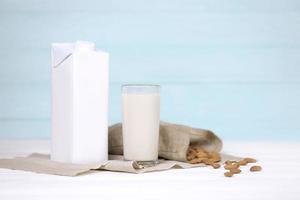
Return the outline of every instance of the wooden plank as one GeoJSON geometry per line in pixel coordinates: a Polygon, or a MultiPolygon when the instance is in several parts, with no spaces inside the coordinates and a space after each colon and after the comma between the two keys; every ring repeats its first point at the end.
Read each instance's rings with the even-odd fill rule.
{"type": "MultiPolygon", "coordinates": [[[[161,119],[163,120],[191,125],[197,127],[201,127],[214,130],[224,138],[265,138],[298,138],[297,133],[300,128],[298,121],[298,113],[300,110],[299,98],[300,92],[299,84],[219,84],[171,85],[165,84],[162,88],[161,119]]],[[[111,121],[121,121],[121,115],[115,115],[121,112],[119,89],[111,88],[111,103],[112,107],[111,121]]]]}
{"type": "Polygon", "coordinates": [[[248,49],[236,48],[207,48],[199,46],[189,46],[151,47],[145,48],[141,47],[123,48],[114,47],[108,50],[111,54],[111,80],[115,82],[151,82],[166,83],[170,82],[189,83],[214,82],[299,82],[300,78],[300,68],[298,67],[300,60],[299,54],[300,48],[252,48],[248,49]]]}
{"type": "MultiPolygon", "coordinates": [[[[205,83],[201,84],[162,84],[161,120],[186,124],[197,127],[201,127],[211,129],[215,131],[224,138],[256,138],[265,139],[269,137],[277,139],[299,138],[298,131],[300,127],[298,120],[297,121],[300,108],[300,84],[222,84],[205,83]]],[[[40,84],[34,84],[24,87],[19,86],[12,90],[7,87],[6,91],[1,88],[1,110],[0,114],[1,122],[1,137],[5,137],[32,136],[48,137],[50,132],[50,93],[47,87],[41,87],[40,84]]],[[[120,84],[112,84],[110,90],[110,123],[121,121],[121,109],[120,84]]]]}
{"type": "Polygon", "coordinates": [[[207,13],[199,13],[177,14],[171,15],[167,13],[157,14],[147,13],[138,15],[131,13],[117,15],[113,15],[110,24],[108,36],[109,44],[118,44],[132,46],[137,45],[150,44],[157,45],[161,44],[172,45],[202,45],[203,47],[216,46],[239,46],[237,47],[280,46],[299,46],[300,37],[297,33],[300,29],[298,13],[207,13]]]}
{"type": "MultiPolygon", "coordinates": [[[[137,190],[146,196],[146,200],[150,199],[163,200],[168,198],[178,200],[185,198],[192,199],[199,199],[199,191],[203,197],[207,197],[211,200],[227,199],[234,200],[246,199],[247,200],[270,200],[279,199],[298,200],[300,193],[298,186],[300,183],[300,175],[299,171],[300,163],[299,158],[300,147],[299,142],[264,143],[254,142],[250,143],[238,141],[238,142],[225,143],[225,151],[231,152],[235,155],[242,155],[254,157],[258,159],[258,165],[263,166],[263,171],[256,173],[249,172],[249,166],[242,166],[242,173],[229,180],[222,174],[226,171],[223,169],[214,170],[209,167],[199,167],[185,170],[177,169],[153,173],[135,174],[102,171],[88,174],[77,177],[66,177],[33,173],[14,170],[0,169],[0,199],[37,199],[44,195],[49,199],[62,200],[69,199],[76,200],[87,199],[91,200],[106,199],[120,199],[129,200],[138,198],[137,190]]],[[[38,140],[28,141],[22,140],[20,141],[13,140],[9,141],[0,141],[0,157],[8,157],[23,156],[33,152],[50,153],[50,141],[42,141],[38,140]]]]}
{"type": "Polygon", "coordinates": [[[116,12],[177,12],[220,12],[271,12],[294,11],[300,11],[300,5],[298,0],[285,0],[284,2],[281,0],[266,0],[262,1],[258,0],[238,0],[231,1],[221,0],[204,0],[200,1],[196,0],[187,0],[183,2],[180,0],[170,0],[166,1],[156,0],[149,1],[145,0],[129,0],[125,1],[119,0],[92,0],[80,1],[64,0],[63,2],[59,0],[46,1],[42,3],[38,0],[28,0],[24,1],[20,0],[2,0],[0,3],[0,10],[8,12],[15,11],[40,12],[57,11],[63,12],[66,11],[101,11],[110,9],[116,12]]]}
{"type": "Polygon", "coordinates": [[[0,133],[5,136],[49,136],[50,98],[50,43],[83,39],[95,41],[98,47],[111,52],[111,122],[120,121],[120,109],[119,84],[129,82],[149,82],[162,83],[164,87],[162,115],[164,119],[214,129],[225,136],[233,137],[239,134],[243,137],[254,135],[258,137],[270,136],[277,138],[295,137],[300,128],[297,121],[299,110],[299,89],[300,71],[299,67],[300,37],[300,2],[296,0],[237,1],[213,0],[163,1],[116,0],[110,1],[62,1],[55,0],[42,3],[36,0],[1,0],[0,5],[0,67],[0,133]]]}
{"type": "Polygon", "coordinates": [[[73,41],[79,39],[86,39],[94,41],[104,47],[108,47],[112,45],[122,45],[128,47],[140,47],[150,45],[158,46],[163,45],[167,46],[178,45],[182,46],[199,45],[206,48],[213,47],[293,47],[299,47],[300,43],[300,35],[296,33],[300,31],[300,13],[276,13],[272,14],[248,13],[201,13],[178,15],[143,13],[137,15],[133,13],[117,14],[93,13],[82,12],[76,13],[64,13],[58,14],[54,12],[52,13],[1,13],[0,17],[1,29],[0,27],[1,41],[0,51],[12,51],[19,48],[24,50],[47,48],[52,41],[73,41]]]}
{"type": "Polygon", "coordinates": [[[111,1],[101,0],[95,0],[75,1],[69,0],[59,1],[61,0],[45,1],[41,2],[38,0],[28,0],[24,1],[20,0],[1,0],[0,5],[0,11],[5,12],[60,12],[64,12],[69,11],[73,12],[84,11],[91,11],[106,12],[111,9],[110,8],[112,4],[111,1]]]}
{"type": "MultiPolygon", "coordinates": [[[[110,80],[113,82],[147,82],[170,83],[191,83],[214,82],[285,82],[300,82],[300,70],[299,66],[300,60],[300,48],[263,48],[265,49],[251,48],[242,49],[238,48],[204,48],[200,46],[176,46],[170,47],[166,46],[160,47],[134,47],[128,48],[115,46],[108,49],[110,53],[110,80]]],[[[2,66],[0,73],[0,81],[9,83],[18,82],[50,82],[50,47],[46,49],[40,49],[28,51],[23,50],[0,52],[0,66],[2,66]]]]}
{"type": "Polygon", "coordinates": [[[97,41],[96,38],[105,42],[107,28],[108,24],[107,21],[110,17],[105,14],[97,13],[97,14],[82,12],[84,13],[70,13],[66,12],[61,14],[53,13],[49,14],[45,13],[15,13],[17,14],[3,13],[0,14],[0,23],[1,25],[0,30],[1,38],[0,40],[2,44],[0,48],[0,52],[8,52],[12,53],[16,50],[20,49],[25,52],[34,50],[49,49],[52,42],[72,42],[78,40],[86,40],[97,41]]]}

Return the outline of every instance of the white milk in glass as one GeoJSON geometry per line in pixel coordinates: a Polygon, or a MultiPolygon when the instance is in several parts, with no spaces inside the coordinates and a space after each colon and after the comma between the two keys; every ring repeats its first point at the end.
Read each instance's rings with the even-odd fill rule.
{"type": "Polygon", "coordinates": [[[160,101],[159,86],[155,85],[124,85],[122,92],[123,114],[123,134],[124,156],[124,160],[147,161],[156,161],[158,158],[159,134],[160,108],[160,101]]]}

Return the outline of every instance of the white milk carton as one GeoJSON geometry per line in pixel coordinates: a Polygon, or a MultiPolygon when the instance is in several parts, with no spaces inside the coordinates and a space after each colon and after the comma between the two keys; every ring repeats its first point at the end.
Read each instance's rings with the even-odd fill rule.
{"type": "Polygon", "coordinates": [[[52,73],[52,129],[51,160],[70,163],[80,164],[84,164],[107,161],[108,157],[108,84],[109,72],[108,65],[109,57],[108,53],[96,50],[94,43],[86,42],[77,42],[75,43],[56,43],[52,44],[52,65],[51,69],[52,73]]]}

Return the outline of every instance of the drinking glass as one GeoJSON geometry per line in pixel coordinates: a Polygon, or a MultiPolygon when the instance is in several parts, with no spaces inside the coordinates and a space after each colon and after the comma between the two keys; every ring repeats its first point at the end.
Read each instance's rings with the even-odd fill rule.
{"type": "Polygon", "coordinates": [[[122,108],[123,122],[122,126],[123,136],[123,141],[124,159],[137,161],[139,164],[151,166],[157,164],[158,158],[159,136],[160,108],[160,85],[140,84],[129,84],[122,86],[122,108]]]}

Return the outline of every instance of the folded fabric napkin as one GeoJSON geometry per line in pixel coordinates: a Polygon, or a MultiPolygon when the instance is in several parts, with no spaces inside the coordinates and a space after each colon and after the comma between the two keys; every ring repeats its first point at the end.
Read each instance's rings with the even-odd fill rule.
{"type": "MultiPolygon", "coordinates": [[[[206,166],[202,163],[198,164],[190,164],[186,162],[186,153],[189,146],[200,147],[208,151],[214,151],[219,152],[222,147],[222,141],[212,132],[208,130],[192,128],[187,126],[162,122],[161,122],[160,127],[159,150],[159,155],[160,157],[159,164],[149,167],[144,167],[133,161],[124,161],[122,154],[123,154],[122,125],[119,123],[109,127],[109,154],[110,152],[109,160],[103,163],[98,163],[83,165],[56,162],[50,160],[50,156],[48,155],[34,153],[26,157],[18,157],[11,159],[0,159],[0,168],[4,168],[17,170],[30,171],[38,173],[59,175],[66,176],[75,176],[93,171],[105,170],[114,171],[134,173],[141,173],[155,171],[167,170],[173,168],[188,168],[206,166]]],[[[228,160],[234,160],[239,161],[241,158],[224,154],[221,154],[221,162],[228,160]]]]}

